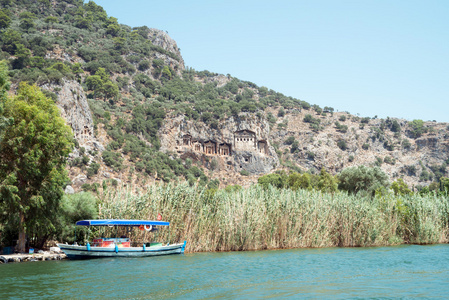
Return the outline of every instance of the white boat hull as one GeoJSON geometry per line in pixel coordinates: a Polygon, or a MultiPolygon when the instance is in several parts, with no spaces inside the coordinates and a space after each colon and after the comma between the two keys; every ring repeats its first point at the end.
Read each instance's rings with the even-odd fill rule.
{"type": "Polygon", "coordinates": [[[185,241],[184,243],[168,245],[167,246],[127,247],[92,247],[73,245],[62,244],[58,244],[58,247],[66,254],[68,258],[73,259],[99,258],[108,257],[140,257],[155,256],[177,254],[183,254],[185,246],[185,241]]]}

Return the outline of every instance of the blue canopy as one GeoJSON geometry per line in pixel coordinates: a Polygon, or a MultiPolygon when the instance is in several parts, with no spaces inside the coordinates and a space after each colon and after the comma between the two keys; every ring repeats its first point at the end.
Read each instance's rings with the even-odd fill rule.
{"type": "Polygon", "coordinates": [[[165,226],[169,226],[169,222],[160,221],[146,220],[120,220],[108,219],[104,219],[102,220],[84,220],[76,222],[76,225],[85,226],[115,226],[113,225],[122,226],[133,226],[148,225],[165,226]]]}

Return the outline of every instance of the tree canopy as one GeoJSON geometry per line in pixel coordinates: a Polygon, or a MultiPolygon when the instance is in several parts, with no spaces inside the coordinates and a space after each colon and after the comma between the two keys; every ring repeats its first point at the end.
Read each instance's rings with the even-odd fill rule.
{"type": "Polygon", "coordinates": [[[66,159],[72,148],[72,135],[71,130],[60,116],[58,109],[54,102],[46,97],[38,87],[21,82],[16,97],[5,97],[2,101],[4,105],[3,117],[12,119],[1,132],[0,149],[0,206],[5,213],[0,216],[4,220],[18,224],[19,234],[18,251],[24,252],[26,235],[45,235],[54,230],[54,223],[63,193],[62,188],[68,179],[65,169],[66,159]]]}
{"type": "Polygon", "coordinates": [[[368,167],[361,165],[360,166],[350,167],[346,168],[342,170],[338,177],[340,181],[339,184],[339,189],[347,191],[356,194],[360,192],[370,195],[374,196],[375,192],[381,189],[389,187],[389,179],[387,175],[378,167],[368,167]]]}

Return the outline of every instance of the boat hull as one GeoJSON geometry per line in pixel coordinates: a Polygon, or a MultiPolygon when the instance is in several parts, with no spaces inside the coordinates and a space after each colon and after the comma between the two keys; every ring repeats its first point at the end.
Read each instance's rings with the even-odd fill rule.
{"type": "Polygon", "coordinates": [[[73,259],[105,258],[108,257],[143,257],[167,255],[176,254],[183,254],[185,246],[185,243],[175,244],[164,246],[140,247],[92,247],[72,245],[62,244],[58,244],[58,247],[66,254],[68,258],[73,259]]]}

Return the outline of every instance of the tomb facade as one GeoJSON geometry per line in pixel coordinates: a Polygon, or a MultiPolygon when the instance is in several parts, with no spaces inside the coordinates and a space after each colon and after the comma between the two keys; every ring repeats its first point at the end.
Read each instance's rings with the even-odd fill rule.
{"type": "Polygon", "coordinates": [[[258,152],[263,155],[267,155],[268,153],[268,144],[266,140],[259,140],[257,146],[258,152]]]}
{"type": "Polygon", "coordinates": [[[209,140],[204,141],[193,137],[189,134],[182,135],[177,141],[178,145],[181,145],[184,149],[184,151],[192,151],[208,155],[231,156],[234,151],[247,151],[257,153],[261,155],[268,155],[269,151],[268,141],[263,139],[259,141],[254,131],[248,130],[242,130],[234,132],[234,137],[232,142],[224,140],[221,141],[209,140]]]}
{"type": "Polygon", "coordinates": [[[192,136],[188,134],[186,135],[184,135],[183,138],[183,145],[186,146],[191,146],[192,142],[192,136]]]}
{"type": "Polygon", "coordinates": [[[229,156],[231,152],[231,145],[226,143],[221,143],[223,144],[219,144],[218,153],[220,155],[225,156],[229,156]]]}
{"type": "Polygon", "coordinates": [[[216,148],[216,143],[212,141],[208,141],[204,143],[204,153],[208,155],[215,155],[217,153],[216,148]]]}
{"type": "Polygon", "coordinates": [[[241,151],[255,151],[256,149],[256,134],[253,132],[249,130],[242,130],[234,133],[234,141],[235,149],[241,151]]]}

